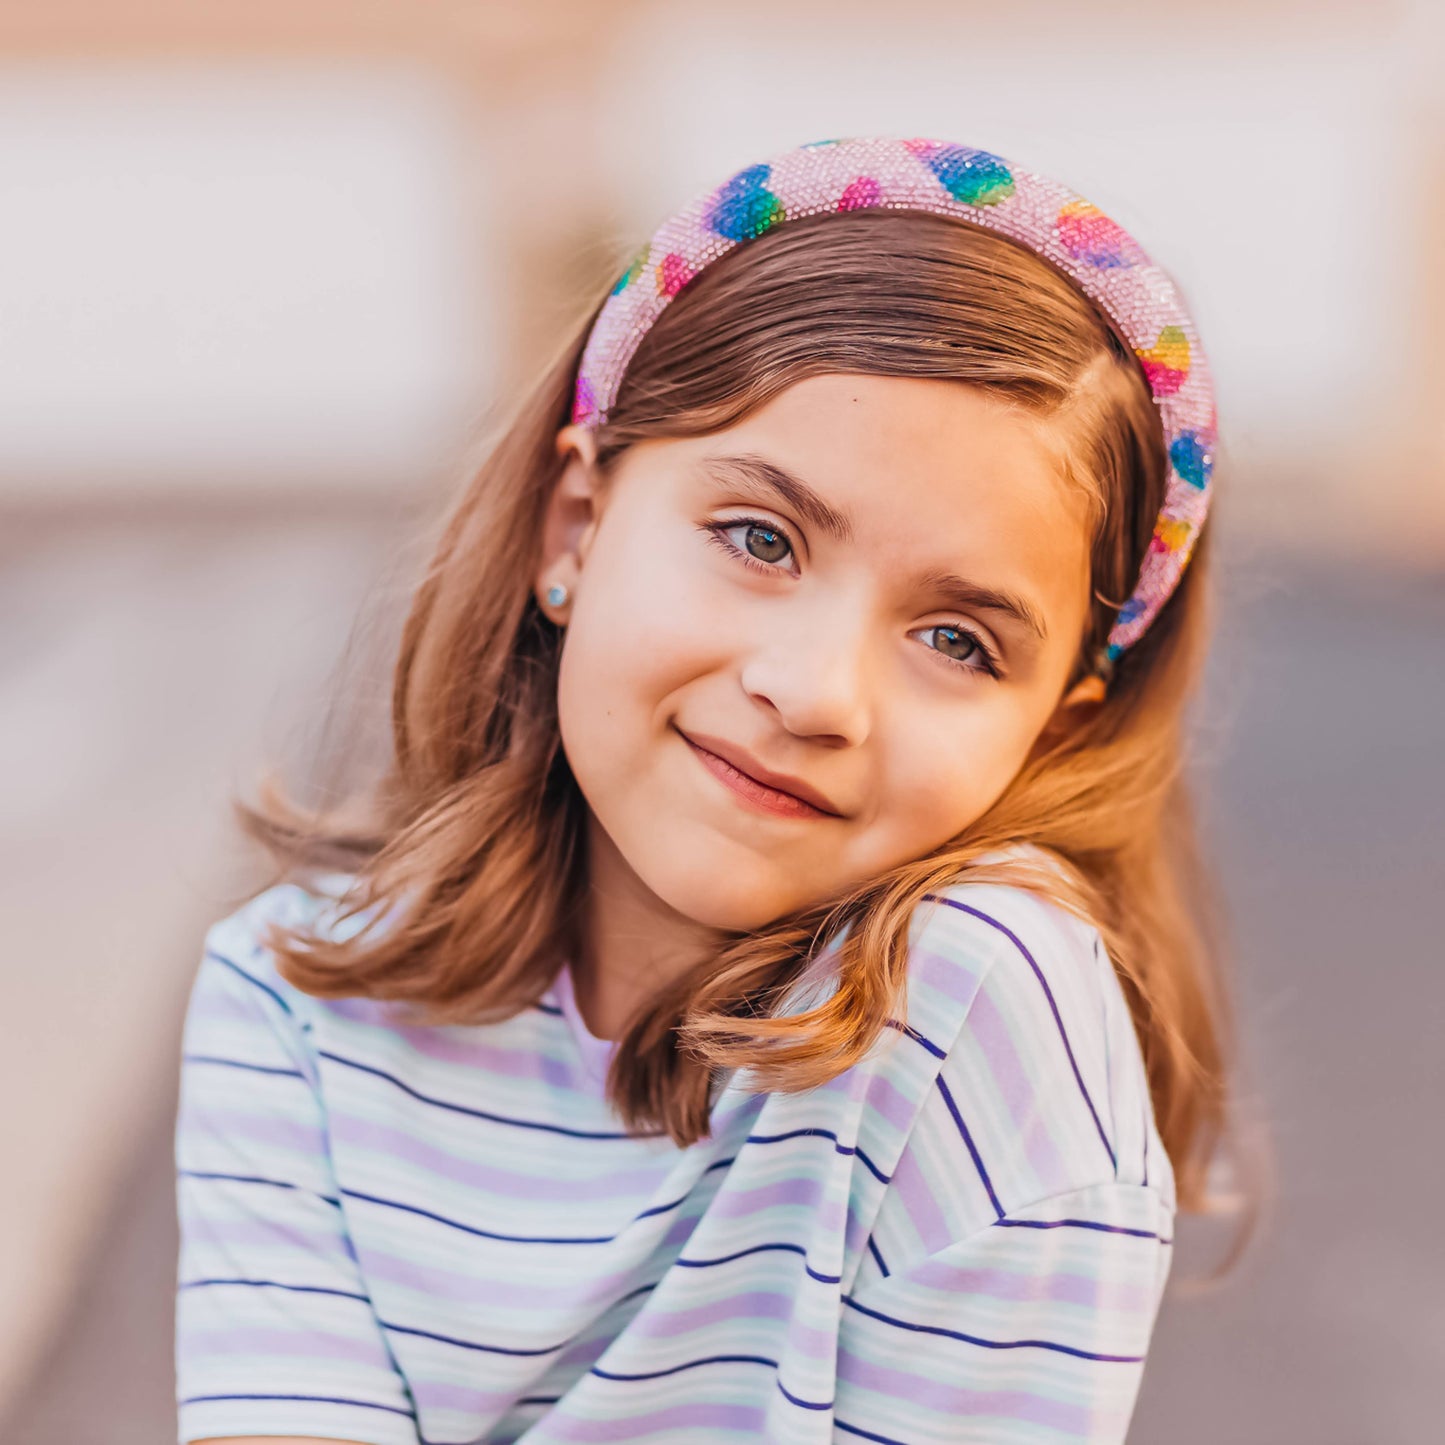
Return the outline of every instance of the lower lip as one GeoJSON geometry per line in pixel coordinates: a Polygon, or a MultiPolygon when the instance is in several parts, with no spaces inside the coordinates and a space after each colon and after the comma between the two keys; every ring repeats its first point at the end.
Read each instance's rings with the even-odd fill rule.
{"type": "Polygon", "coordinates": [[[820,819],[833,816],[794,796],[763,785],[713,753],[684,738],[697,757],[710,772],[739,796],[759,810],[775,816],[820,819]]]}

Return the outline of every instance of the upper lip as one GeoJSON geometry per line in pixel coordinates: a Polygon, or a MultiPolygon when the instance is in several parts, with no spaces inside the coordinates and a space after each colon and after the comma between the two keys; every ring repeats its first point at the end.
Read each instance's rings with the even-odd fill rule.
{"type": "Polygon", "coordinates": [[[725,740],[697,732],[683,732],[683,736],[700,747],[716,755],[765,786],[794,796],[827,813],[842,817],[842,812],[827,795],[796,776],[771,770],[763,766],[744,749],[725,740]]]}

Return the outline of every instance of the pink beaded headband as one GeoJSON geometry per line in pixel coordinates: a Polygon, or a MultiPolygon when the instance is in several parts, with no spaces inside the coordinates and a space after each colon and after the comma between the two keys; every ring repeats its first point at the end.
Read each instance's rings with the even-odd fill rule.
{"type": "Polygon", "coordinates": [[[626,367],[644,335],[676,294],[710,262],[785,221],[819,213],[874,208],[926,210],[963,219],[1021,241],[1065,274],[1110,317],[1139,359],[1161,417],[1169,470],[1164,499],[1135,589],[1122,606],[1095,663],[1102,676],[1111,676],[1115,659],[1144,633],[1181,578],[1208,508],[1216,438],[1216,409],[1208,364],[1191,318],[1169,277],[1121,226],[1057,181],[1023,170],[989,152],[939,140],[865,137],[809,143],[745,168],[662,224],[615,285],[592,326],[578,370],[572,419],[578,425],[599,426],[616,400],[626,367]]]}

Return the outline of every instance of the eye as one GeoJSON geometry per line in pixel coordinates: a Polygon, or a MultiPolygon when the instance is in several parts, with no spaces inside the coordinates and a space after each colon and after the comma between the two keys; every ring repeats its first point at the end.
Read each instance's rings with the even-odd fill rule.
{"type": "Polygon", "coordinates": [[[705,530],[713,543],[730,555],[759,570],[774,572],[788,570],[778,566],[794,549],[785,532],[773,524],[759,518],[742,518],[707,524],[705,530]],[[731,541],[730,533],[743,533],[741,543],[731,541]]]}
{"type": "Polygon", "coordinates": [[[968,672],[980,672],[996,678],[1000,675],[998,660],[980,635],[970,629],[954,624],[938,624],[921,630],[920,635],[933,634],[939,645],[931,645],[931,649],[953,666],[968,672]]]}

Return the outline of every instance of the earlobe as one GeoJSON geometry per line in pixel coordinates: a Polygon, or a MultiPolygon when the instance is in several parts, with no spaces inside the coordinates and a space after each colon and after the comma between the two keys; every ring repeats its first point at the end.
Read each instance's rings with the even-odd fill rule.
{"type": "Polygon", "coordinates": [[[573,424],[559,429],[554,443],[562,465],[552,487],[543,518],[540,554],[533,587],[543,611],[559,625],[563,623],[577,588],[580,571],[594,533],[599,512],[599,477],[597,473],[595,437],[590,429],[573,424]],[[557,588],[565,589],[560,597],[557,588]]]}

